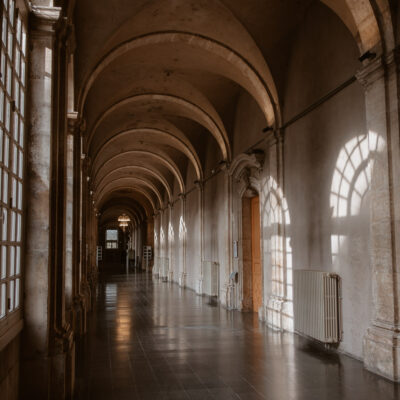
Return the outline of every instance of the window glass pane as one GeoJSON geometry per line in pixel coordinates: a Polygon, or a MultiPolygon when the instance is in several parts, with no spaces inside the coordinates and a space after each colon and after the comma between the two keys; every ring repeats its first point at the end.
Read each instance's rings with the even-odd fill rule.
{"type": "Polygon", "coordinates": [[[20,72],[20,51],[17,46],[15,50],[15,59],[14,64],[16,72],[16,75],[19,76],[20,72]]]}
{"type": "Polygon", "coordinates": [[[19,117],[17,112],[15,112],[14,115],[13,135],[15,141],[18,142],[18,138],[19,124],[19,117]]]}
{"type": "Polygon", "coordinates": [[[8,202],[8,175],[7,171],[4,170],[3,173],[3,202],[7,204],[8,202]]]}
{"type": "Polygon", "coordinates": [[[2,234],[2,240],[5,241],[9,238],[7,236],[8,218],[8,214],[7,209],[3,209],[3,217],[2,234]]]}
{"type": "Polygon", "coordinates": [[[7,168],[9,165],[9,139],[8,135],[4,135],[4,164],[7,168]]]}
{"type": "Polygon", "coordinates": [[[0,88],[0,121],[3,122],[4,120],[4,93],[2,88],[0,88]]]}
{"type": "Polygon", "coordinates": [[[11,65],[7,60],[7,90],[8,94],[11,94],[11,90],[12,76],[11,69],[11,65]]]}
{"type": "Polygon", "coordinates": [[[23,153],[20,149],[19,152],[19,170],[18,175],[22,180],[23,176],[23,153]]]}
{"type": "Polygon", "coordinates": [[[14,246],[10,246],[9,249],[10,254],[9,259],[9,276],[11,277],[15,275],[15,248],[14,246]]]}
{"type": "MultiPolygon", "coordinates": [[[[14,91],[13,93],[15,102],[15,106],[18,110],[20,108],[19,99],[20,90],[19,89],[19,83],[17,79],[14,79],[14,91]]],[[[14,118],[15,120],[15,117],[14,118]]]]}
{"type": "Polygon", "coordinates": [[[22,222],[22,218],[20,214],[17,214],[17,225],[16,227],[17,231],[16,240],[17,242],[21,242],[21,234],[22,222]]]}
{"type": "Polygon", "coordinates": [[[14,280],[11,280],[9,283],[9,310],[10,312],[14,310],[14,280]]]}
{"type": "Polygon", "coordinates": [[[24,147],[24,123],[22,119],[20,119],[20,132],[19,143],[21,147],[24,147]]]}
{"type": "Polygon", "coordinates": [[[5,316],[6,308],[6,285],[4,282],[2,285],[1,283],[0,298],[0,318],[2,318],[5,316]]]}
{"type": "Polygon", "coordinates": [[[10,58],[12,58],[13,44],[13,35],[11,30],[9,30],[8,34],[8,38],[7,53],[8,53],[10,58]]]}
{"type": "Polygon", "coordinates": [[[21,80],[23,85],[25,86],[25,62],[22,58],[21,63],[21,80]]]}
{"type": "Polygon", "coordinates": [[[22,32],[22,51],[25,56],[26,53],[26,35],[25,28],[23,25],[22,32]]]}
{"type": "Polygon", "coordinates": [[[21,250],[20,246],[17,246],[16,249],[16,274],[19,275],[21,271],[21,250]]]}
{"type": "Polygon", "coordinates": [[[18,149],[15,143],[13,143],[12,145],[13,151],[12,149],[13,153],[12,168],[12,172],[15,174],[17,174],[18,162],[18,149]]]}
{"type": "Polygon", "coordinates": [[[20,182],[18,182],[18,209],[21,210],[22,210],[22,183],[20,182]]]}
{"type": "Polygon", "coordinates": [[[6,109],[5,122],[5,126],[8,133],[10,130],[10,126],[11,110],[10,103],[7,97],[6,100],[6,109]]]}
{"type": "Polygon", "coordinates": [[[14,0],[10,0],[9,14],[9,18],[12,25],[14,24],[14,0]]]}
{"type": "Polygon", "coordinates": [[[3,138],[4,140],[3,135],[3,131],[0,127],[0,162],[4,161],[3,160],[3,138]]]}
{"type": "Polygon", "coordinates": [[[13,176],[12,179],[12,190],[11,194],[12,202],[11,206],[14,208],[18,207],[17,206],[17,199],[18,201],[17,192],[17,181],[13,176]]]}
{"type": "Polygon", "coordinates": [[[7,247],[5,246],[1,246],[1,279],[2,279],[6,278],[7,268],[7,247]]]}
{"type": "Polygon", "coordinates": [[[3,14],[2,32],[2,41],[5,47],[7,45],[6,40],[7,42],[7,19],[5,15],[3,14]]]}
{"type": "Polygon", "coordinates": [[[118,230],[113,230],[110,229],[106,230],[106,240],[118,240],[118,230]]]}
{"type": "Polygon", "coordinates": [[[13,211],[11,211],[10,231],[10,241],[15,241],[16,233],[16,213],[13,211]]]}
{"type": "Polygon", "coordinates": [[[16,34],[18,43],[22,42],[21,41],[21,20],[19,14],[17,18],[16,30],[16,34]]]}
{"type": "Polygon", "coordinates": [[[6,59],[4,51],[2,49],[1,54],[1,81],[4,84],[6,76],[5,77],[6,65],[6,59]]]}
{"type": "Polygon", "coordinates": [[[20,304],[20,280],[19,278],[14,282],[16,282],[15,295],[15,308],[18,308],[20,304]]]}
{"type": "Polygon", "coordinates": [[[21,102],[20,106],[20,110],[22,117],[24,117],[25,109],[25,95],[23,91],[21,91],[21,97],[20,102],[21,102]]]}

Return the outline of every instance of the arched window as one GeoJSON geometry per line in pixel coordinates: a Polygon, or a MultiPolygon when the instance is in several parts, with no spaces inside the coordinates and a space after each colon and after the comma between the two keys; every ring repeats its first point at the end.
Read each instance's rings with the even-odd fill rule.
{"type": "Polygon", "coordinates": [[[14,319],[20,319],[21,293],[22,253],[23,208],[25,136],[26,116],[25,116],[27,48],[26,13],[24,1],[2,0],[1,7],[2,19],[1,17],[0,71],[0,186],[1,225],[0,234],[1,242],[0,249],[1,253],[0,284],[0,335],[14,319]]]}

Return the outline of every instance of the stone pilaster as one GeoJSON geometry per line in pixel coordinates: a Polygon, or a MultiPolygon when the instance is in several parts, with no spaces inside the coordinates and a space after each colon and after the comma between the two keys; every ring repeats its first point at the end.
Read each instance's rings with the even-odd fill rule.
{"type": "Polygon", "coordinates": [[[61,9],[54,7],[40,7],[32,6],[31,27],[29,34],[30,54],[30,101],[31,107],[28,152],[28,165],[30,201],[26,219],[25,296],[25,324],[21,370],[21,398],[54,398],[63,399],[72,397],[74,368],[74,342],[71,327],[65,320],[64,241],[64,211],[63,195],[65,190],[64,169],[66,134],[66,117],[63,106],[63,94],[60,90],[65,82],[64,60],[66,55],[65,40],[65,27],[59,23],[61,9]]]}
{"type": "Polygon", "coordinates": [[[168,233],[168,252],[169,264],[168,279],[171,283],[173,280],[175,267],[173,256],[173,242],[175,241],[175,237],[172,237],[171,234],[175,236],[173,230],[171,233],[170,229],[171,231],[173,224],[173,204],[169,202],[168,205],[169,214],[168,233]]]}
{"type": "Polygon", "coordinates": [[[203,272],[204,250],[204,183],[201,181],[197,181],[195,182],[198,193],[199,214],[200,240],[200,257],[198,271],[198,276],[196,288],[196,292],[199,296],[203,294],[203,272]]]}
{"type": "Polygon", "coordinates": [[[399,268],[397,262],[399,255],[400,190],[399,147],[399,116],[398,71],[395,54],[393,53],[386,57],[378,57],[358,72],[357,77],[365,89],[367,129],[370,152],[370,174],[371,178],[370,193],[370,256],[372,272],[373,319],[364,339],[364,363],[366,368],[395,381],[400,381],[400,371],[399,366],[400,358],[399,291],[399,268]]]}
{"type": "MultiPolygon", "coordinates": [[[[229,309],[234,309],[234,284],[230,278],[233,271],[233,243],[232,238],[233,224],[232,219],[234,214],[233,211],[233,195],[232,191],[233,183],[232,185],[233,178],[230,172],[229,165],[227,162],[223,162],[220,168],[224,175],[224,179],[226,200],[226,224],[227,228],[226,243],[226,249],[225,258],[227,261],[224,273],[225,279],[220,288],[220,303],[229,309]]],[[[220,265],[221,269],[224,266],[220,265]]],[[[221,270],[220,272],[220,278],[221,276],[221,270]]]]}
{"type": "Polygon", "coordinates": [[[178,196],[180,197],[181,211],[181,219],[179,225],[179,233],[181,244],[180,242],[181,253],[182,267],[180,272],[178,284],[182,287],[186,287],[186,275],[187,277],[186,268],[186,196],[183,192],[178,196]]]}

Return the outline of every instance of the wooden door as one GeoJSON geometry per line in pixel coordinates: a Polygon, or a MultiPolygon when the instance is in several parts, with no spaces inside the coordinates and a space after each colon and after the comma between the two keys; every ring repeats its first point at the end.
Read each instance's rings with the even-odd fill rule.
{"type": "Polygon", "coordinates": [[[260,218],[259,197],[255,197],[251,199],[251,213],[252,235],[252,283],[253,311],[257,313],[259,308],[262,304],[262,279],[261,266],[260,231],[260,218]]]}

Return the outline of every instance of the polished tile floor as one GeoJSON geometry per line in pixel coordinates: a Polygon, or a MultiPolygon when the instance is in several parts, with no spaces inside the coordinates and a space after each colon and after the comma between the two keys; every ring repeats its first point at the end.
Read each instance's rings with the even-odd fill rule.
{"type": "Polygon", "coordinates": [[[400,387],[366,371],[361,363],[349,357],[336,354],[330,354],[312,347],[304,340],[296,335],[273,332],[260,323],[254,314],[227,311],[190,291],[182,289],[176,285],[158,281],[147,274],[129,274],[100,276],[96,301],[93,312],[89,318],[89,331],[77,348],[77,381],[76,400],[163,399],[193,399],[292,400],[359,399],[388,400],[400,398],[400,387]]]}

